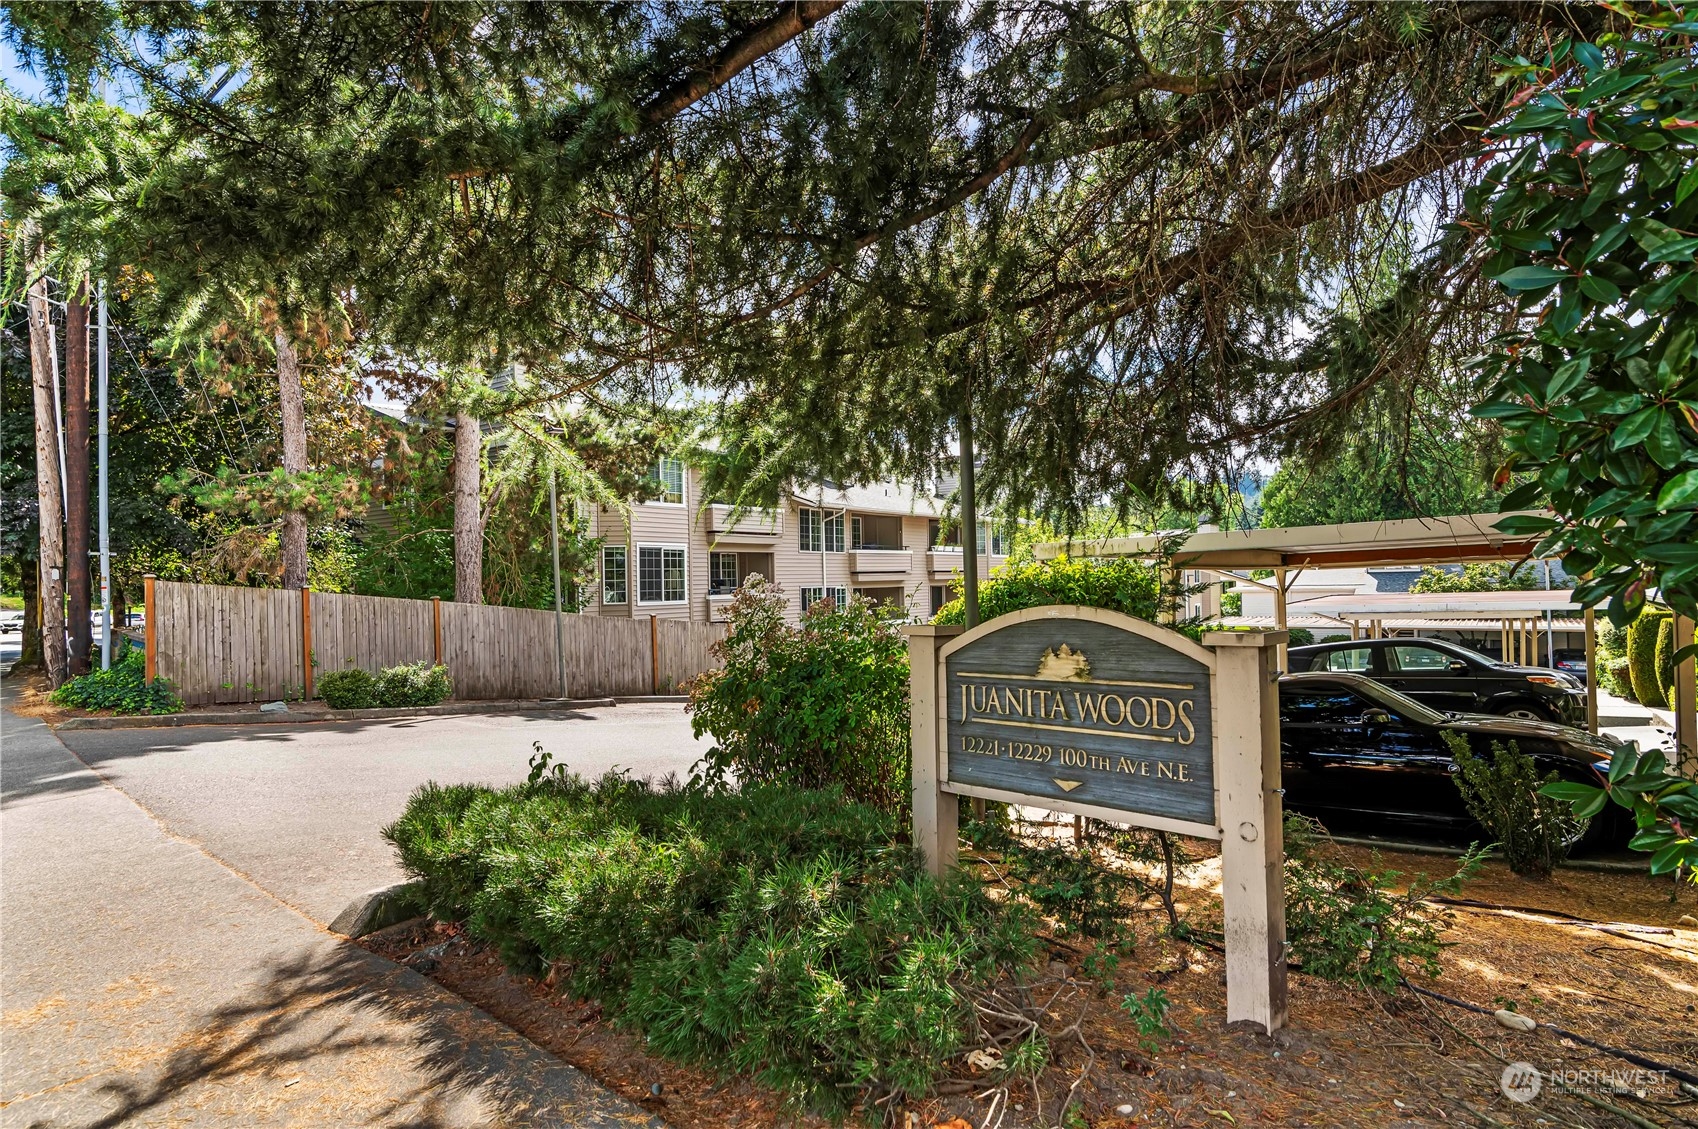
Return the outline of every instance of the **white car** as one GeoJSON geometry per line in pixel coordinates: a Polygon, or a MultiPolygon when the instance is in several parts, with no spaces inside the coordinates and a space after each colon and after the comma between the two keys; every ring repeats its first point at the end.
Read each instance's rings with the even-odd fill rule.
{"type": "Polygon", "coordinates": [[[18,632],[22,630],[24,622],[24,612],[20,610],[0,611],[0,632],[18,632]]]}

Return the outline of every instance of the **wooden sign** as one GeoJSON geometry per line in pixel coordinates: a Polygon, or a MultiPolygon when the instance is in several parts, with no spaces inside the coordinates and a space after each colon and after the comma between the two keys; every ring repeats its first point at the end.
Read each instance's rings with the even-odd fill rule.
{"type": "Polygon", "coordinates": [[[969,796],[1221,841],[1228,972],[1228,1021],[1249,1020],[1271,1032],[1283,1024],[1286,1010],[1282,817],[1275,652],[1285,632],[1209,632],[1200,645],[1169,629],[1104,609],[1054,606],[1022,610],[972,629],[923,625],[907,628],[910,641],[915,839],[935,874],[955,865],[959,843],[957,796],[969,796]]]}
{"type": "Polygon", "coordinates": [[[1000,626],[996,631],[949,649],[946,659],[946,781],[956,792],[1017,794],[1023,804],[1038,798],[1113,812],[1119,821],[1148,816],[1141,824],[1216,838],[1210,654],[1180,635],[1160,642],[1090,618],[1071,618],[1061,630],[1055,617],[1046,617],[1000,626]]]}

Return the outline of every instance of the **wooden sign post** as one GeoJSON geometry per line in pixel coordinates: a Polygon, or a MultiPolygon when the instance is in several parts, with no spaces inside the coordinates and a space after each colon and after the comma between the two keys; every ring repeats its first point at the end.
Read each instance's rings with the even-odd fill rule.
{"type": "Polygon", "coordinates": [[[1270,1032],[1283,1025],[1286,1015],[1282,816],[1275,656],[1285,631],[1208,632],[1200,646],[1174,631],[1112,611],[1075,606],[1047,606],[1001,616],[972,629],[926,625],[909,627],[915,839],[934,874],[957,865],[958,795],[1028,806],[1221,841],[1227,960],[1227,1021],[1251,1021],[1270,1032]]]}

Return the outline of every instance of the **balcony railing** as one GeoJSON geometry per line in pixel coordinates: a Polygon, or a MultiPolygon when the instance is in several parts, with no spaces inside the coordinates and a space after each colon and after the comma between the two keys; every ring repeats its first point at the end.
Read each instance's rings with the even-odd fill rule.
{"type": "Polygon", "coordinates": [[[739,514],[734,506],[714,503],[708,506],[708,526],[710,533],[720,537],[755,538],[766,540],[776,540],[783,532],[782,512],[746,509],[739,514]]]}
{"type": "MultiPolygon", "coordinates": [[[[945,578],[965,570],[965,555],[959,547],[934,547],[926,552],[926,563],[928,574],[936,578],[945,578]]],[[[982,577],[987,575],[992,568],[1006,562],[1006,553],[981,553],[978,559],[978,575],[982,577]]]]}
{"type": "Polygon", "coordinates": [[[904,576],[911,572],[913,565],[913,552],[906,549],[856,549],[848,552],[848,566],[851,573],[857,579],[904,576]]]}

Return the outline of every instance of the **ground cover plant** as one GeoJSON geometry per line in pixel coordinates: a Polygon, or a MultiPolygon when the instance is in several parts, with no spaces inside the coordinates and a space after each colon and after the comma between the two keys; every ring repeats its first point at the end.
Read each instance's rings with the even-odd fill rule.
{"type": "Polygon", "coordinates": [[[122,714],[166,714],[181,711],[184,703],[166,679],[157,676],[150,681],[145,676],[145,655],[140,649],[131,647],[125,649],[106,671],[97,669],[71,679],[52,692],[50,699],[55,704],[93,710],[113,710],[122,714]]]}
{"type": "Polygon", "coordinates": [[[452,694],[452,683],[446,667],[422,662],[385,668],[376,675],[357,667],[319,675],[317,687],[320,697],[333,709],[397,708],[435,705],[452,694]]]}
{"type": "Polygon", "coordinates": [[[656,786],[612,774],[592,783],[551,768],[542,754],[528,783],[508,789],[428,785],[416,792],[402,817],[385,831],[438,920],[463,922],[469,935],[495,945],[509,967],[540,974],[603,1007],[668,1058],[748,1074],[797,1103],[839,1113],[861,1098],[894,1100],[926,1092],[979,1031],[972,995],[1031,961],[1035,946],[1032,924],[1018,908],[991,900],[977,882],[962,877],[942,882],[925,875],[890,815],[831,790],[755,786],[736,792],[656,786]]]}

